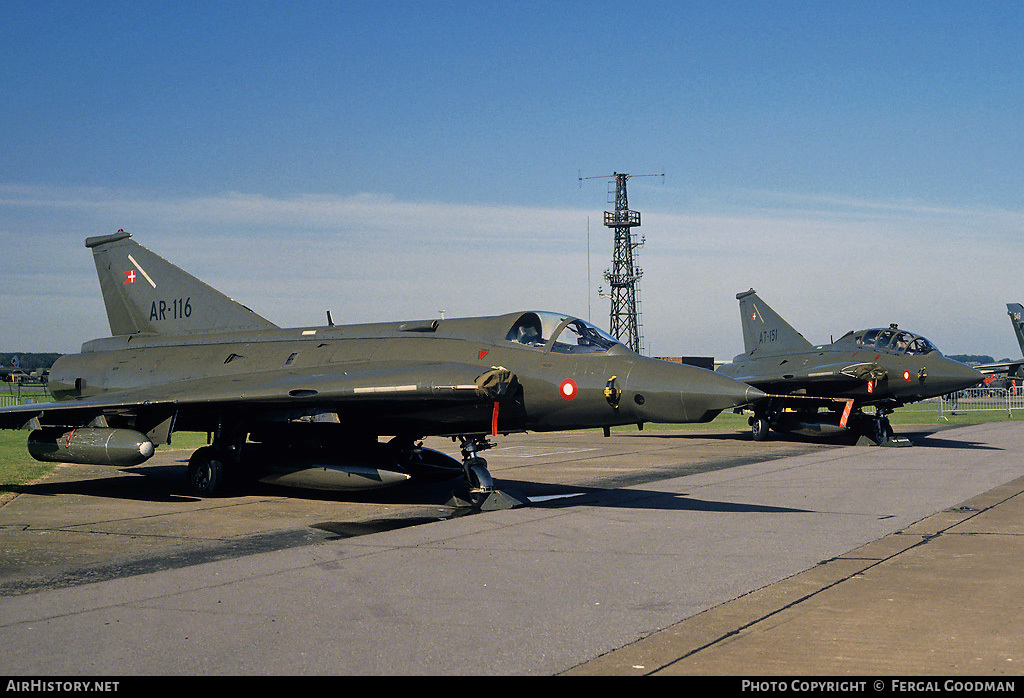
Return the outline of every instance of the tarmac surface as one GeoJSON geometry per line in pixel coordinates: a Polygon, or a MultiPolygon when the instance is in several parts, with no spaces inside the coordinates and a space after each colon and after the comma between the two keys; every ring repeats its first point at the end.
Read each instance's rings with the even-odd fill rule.
{"type": "MultiPolygon", "coordinates": [[[[1011,422],[951,428],[929,427],[900,430],[915,445],[905,448],[851,446],[835,440],[753,442],[747,433],[684,431],[534,434],[499,437],[485,454],[497,485],[532,498],[528,507],[470,514],[448,504],[452,482],[349,495],[256,487],[236,496],[202,500],[184,494],[185,451],[164,451],[135,469],[65,466],[0,506],[0,673],[6,676],[425,675],[525,676],[698,675],[733,676],[1020,676],[1024,656],[1024,428],[1011,422]]],[[[427,440],[429,445],[455,453],[451,442],[427,440]]]]}

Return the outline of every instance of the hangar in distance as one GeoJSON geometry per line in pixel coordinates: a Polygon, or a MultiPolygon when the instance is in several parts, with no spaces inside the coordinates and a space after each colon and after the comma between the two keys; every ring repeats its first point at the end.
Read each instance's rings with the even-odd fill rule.
{"type": "Polygon", "coordinates": [[[640,356],[594,326],[568,314],[527,311],[487,317],[281,328],[135,242],[127,232],[88,238],[85,246],[92,250],[112,336],[84,343],[80,353],[61,357],[51,368],[49,385],[56,402],[0,409],[0,429],[30,428],[28,449],[37,460],[129,466],[144,462],[177,431],[212,433],[212,443],[193,452],[188,464],[188,482],[195,495],[213,496],[233,479],[249,474],[277,483],[331,489],[366,489],[435,476],[462,478],[465,503],[482,508],[519,505],[515,496],[496,488],[480,452],[494,444],[487,437],[514,432],[563,430],[656,422],[677,423],[709,421],[721,412],[764,396],[760,390],[711,371],[640,356]],[[460,442],[462,461],[421,446],[426,436],[448,436],[460,442]]]}
{"type": "Polygon", "coordinates": [[[850,429],[878,444],[889,443],[894,434],[887,415],[902,405],[961,390],[978,384],[984,377],[973,368],[943,356],[929,340],[891,324],[887,327],[848,332],[831,344],[814,346],[751,290],[738,294],[745,352],[719,368],[719,372],[759,388],[768,394],[751,405],[753,415],[749,421],[755,441],[767,439],[770,429],[782,432],[818,432],[827,427],[850,429]]]}

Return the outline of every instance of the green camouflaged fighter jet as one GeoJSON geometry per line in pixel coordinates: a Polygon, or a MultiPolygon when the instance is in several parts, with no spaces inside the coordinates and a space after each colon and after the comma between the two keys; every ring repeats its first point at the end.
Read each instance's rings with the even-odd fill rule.
{"type": "Polygon", "coordinates": [[[144,462],[177,431],[208,432],[213,443],[194,452],[188,466],[189,487],[199,496],[212,496],[237,475],[254,472],[275,483],[330,489],[367,489],[435,475],[463,477],[470,506],[516,506],[514,498],[497,490],[479,452],[492,445],[486,437],[514,432],[562,430],[655,422],[707,422],[721,411],[763,396],[759,390],[713,372],[638,355],[591,324],[569,315],[530,311],[487,317],[282,329],[161,258],[121,232],[85,240],[93,253],[112,336],[85,343],[80,354],[61,357],[52,367],[48,383],[56,402],[0,409],[0,428],[31,428],[28,449],[35,458],[48,461],[129,466],[144,462]],[[460,441],[463,462],[422,446],[424,436],[449,436],[460,441]]]}
{"type": "Polygon", "coordinates": [[[769,394],[752,405],[753,416],[749,420],[755,440],[766,440],[770,431],[815,433],[826,427],[852,429],[878,444],[889,442],[894,435],[886,414],[905,404],[958,391],[977,384],[984,378],[980,373],[962,363],[944,357],[926,338],[900,329],[894,323],[890,327],[849,332],[832,344],[813,346],[751,290],[738,294],[745,352],[719,368],[719,372],[759,388],[769,394]],[[864,407],[873,407],[874,413],[864,413],[864,407]]]}
{"type": "MultiPolygon", "coordinates": [[[[1020,359],[986,364],[977,365],[973,367],[985,376],[984,382],[986,386],[1019,391],[1024,382],[1024,358],[1020,359]]],[[[1022,353],[1024,355],[1024,306],[1018,303],[1006,303],[1007,313],[1022,353]]]]}

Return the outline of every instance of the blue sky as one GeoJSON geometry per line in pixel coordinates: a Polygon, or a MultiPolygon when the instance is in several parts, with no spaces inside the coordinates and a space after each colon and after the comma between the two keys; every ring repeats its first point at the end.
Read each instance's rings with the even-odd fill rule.
{"type": "Polygon", "coordinates": [[[611,256],[611,232],[600,224],[609,183],[578,177],[665,172],[665,177],[629,179],[630,206],[642,213],[642,318],[648,354],[729,357],[743,350],[735,294],[750,287],[815,343],[851,329],[894,322],[927,336],[946,352],[1019,357],[1004,305],[1024,298],[1016,266],[1024,222],[1024,4],[994,2],[36,2],[0,0],[0,243],[11,252],[0,259],[0,351],[71,351],[108,330],[85,237],[125,229],[149,247],[283,326],[320,323],[329,308],[337,322],[491,314],[532,307],[576,313],[607,327],[608,302],[596,295],[611,256]]]}

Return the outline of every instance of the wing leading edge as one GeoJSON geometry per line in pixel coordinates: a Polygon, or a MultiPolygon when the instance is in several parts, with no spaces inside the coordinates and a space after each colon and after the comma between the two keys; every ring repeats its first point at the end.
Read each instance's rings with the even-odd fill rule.
{"type": "Polygon", "coordinates": [[[200,379],[144,388],[104,393],[98,396],[51,403],[39,403],[0,409],[0,428],[36,428],[43,426],[83,427],[103,419],[136,419],[150,413],[163,413],[170,410],[215,408],[219,406],[245,409],[249,412],[272,412],[283,408],[320,407],[329,408],[333,406],[357,409],[359,405],[382,405],[415,400],[419,410],[450,403],[476,403],[487,405],[514,395],[518,383],[514,373],[501,367],[493,367],[482,372],[478,366],[449,363],[333,373],[318,371],[244,374],[215,379],[200,379]]]}

